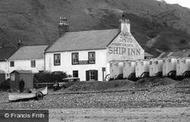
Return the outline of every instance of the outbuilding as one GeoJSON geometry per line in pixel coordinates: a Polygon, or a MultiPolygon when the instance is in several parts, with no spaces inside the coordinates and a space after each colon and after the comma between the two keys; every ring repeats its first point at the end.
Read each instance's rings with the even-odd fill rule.
{"type": "Polygon", "coordinates": [[[163,63],[162,74],[164,76],[169,76],[169,73],[174,72],[176,72],[176,70],[177,58],[165,58],[167,59],[163,59],[163,63]]]}
{"type": "Polygon", "coordinates": [[[149,72],[149,60],[140,60],[136,61],[135,73],[137,78],[141,78],[147,76],[149,72]]]}
{"type": "Polygon", "coordinates": [[[119,75],[123,74],[123,62],[116,62],[112,61],[114,62],[110,62],[110,78],[114,79],[118,77],[119,75]]]}
{"type": "Polygon", "coordinates": [[[29,89],[33,88],[33,75],[32,71],[28,70],[15,70],[11,72],[10,75],[10,80],[11,78],[10,85],[11,89],[15,90],[19,90],[19,83],[22,81],[24,81],[24,87],[25,89],[29,89]]]}
{"type": "Polygon", "coordinates": [[[161,76],[162,74],[163,60],[161,59],[152,59],[151,61],[150,59],[149,70],[149,76],[152,77],[157,76],[161,76]]]}
{"type": "Polygon", "coordinates": [[[134,61],[126,61],[124,62],[123,73],[123,78],[125,78],[129,79],[130,77],[134,77],[131,75],[135,74],[135,70],[136,62],[134,61]]]}
{"type": "Polygon", "coordinates": [[[177,59],[176,71],[176,75],[178,76],[182,76],[186,74],[183,74],[187,71],[190,71],[190,59],[188,56],[187,58],[183,58],[177,59]]]}

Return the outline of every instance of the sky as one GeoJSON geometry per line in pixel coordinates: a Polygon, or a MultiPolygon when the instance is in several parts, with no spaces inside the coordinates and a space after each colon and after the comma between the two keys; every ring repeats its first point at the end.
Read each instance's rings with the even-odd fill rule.
{"type": "Polygon", "coordinates": [[[165,0],[167,3],[174,4],[176,3],[184,7],[186,7],[190,8],[190,0],[165,0]]]}

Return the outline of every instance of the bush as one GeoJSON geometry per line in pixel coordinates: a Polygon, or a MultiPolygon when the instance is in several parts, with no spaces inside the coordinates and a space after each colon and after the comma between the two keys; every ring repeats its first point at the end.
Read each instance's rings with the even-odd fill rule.
{"type": "Polygon", "coordinates": [[[61,81],[62,79],[67,77],[67,74],[63,72],[59,71],[55,71],[55,72],[50,73],[52,72],[41,72],[34,75],[34,83],[52,83],[56,81],[61,81]]]}
{"type": "Polygon", "coordinates": [[[52,72],[51,76],[54,83],[56,81],[60,82],[62,79],[67,77],[67,74],[65,72],[57,71],[56,72],[52,72]]]}
{"type": "Polygon", "coordinates": [[[8,79],[4,81],[0,84],[0,90],[6,91],[10,89],[10,79],[8,79]]]}
{"type": "Polygon", "coordinates": [[[47,83],[48,81],[48,83],[52,82],[52,80],[51,73],[49,72],[39,72],[41,73],[36,73],[34,76],[34,83],[45,83],[43,82],[47,83]]]}
{"type": "Polygon", "coordinates": [[[48,86],[48,88],[53,88],[53,84],[57,81],[60,82],[62,79],[67,77],[67,74],[63,72],[59,71],[54,71],[56,72],[40,72],[35,74],[34,77],[33,84],[34,82],[34,88],[39,88],[43,87],[48,86]]]}

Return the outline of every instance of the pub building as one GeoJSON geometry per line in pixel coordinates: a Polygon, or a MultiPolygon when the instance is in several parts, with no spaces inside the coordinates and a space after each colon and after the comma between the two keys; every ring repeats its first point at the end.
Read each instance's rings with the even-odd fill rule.
{"type": "Polygon", "coordinates": [[[62,71],[74,77],[79,77],[81,81],[104,81],[106,76],[110,73],[110,67],[113,62],[117,62],[118,63],[126,61],[132,61],[140,59],[144,59],[144,50],[134,38],[130,31],[130,23],[128,19],[122,14],[120,29],[95,30],[85,31],[73,32],[69,32],[69,25],[66,18],[60,18],[59,27],[58,25],[59,33],[59,38],[55,42],[55,43],[48,47],[45,52],[45,70],[50,72],[57,71],[62,71]]]}

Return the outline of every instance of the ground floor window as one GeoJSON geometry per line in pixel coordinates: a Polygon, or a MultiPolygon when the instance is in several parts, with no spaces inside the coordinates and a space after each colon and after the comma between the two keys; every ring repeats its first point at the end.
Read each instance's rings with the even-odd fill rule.
{"type": "Polygon", "coordinates": [[[36,61],[35,60],[31,60],[31,67],[34,67],[32,68],[36,67],[36,61]]]}
{"type": "Polygon", "coordinates": [[[14,67],[14,61],[10,61],[10,67],[14,67]]]}
{"type": "Polygon", "coordinates": [[[86,79],[87,81],[94,80],[98,80],[98,70],[89,70],[87,71],[86,72],[86,79]]]}
{"type": "Polygon", "coordinates": [[[78,70],[74,70],[73,73],[73,77],[78,77],[78,70]]]}

